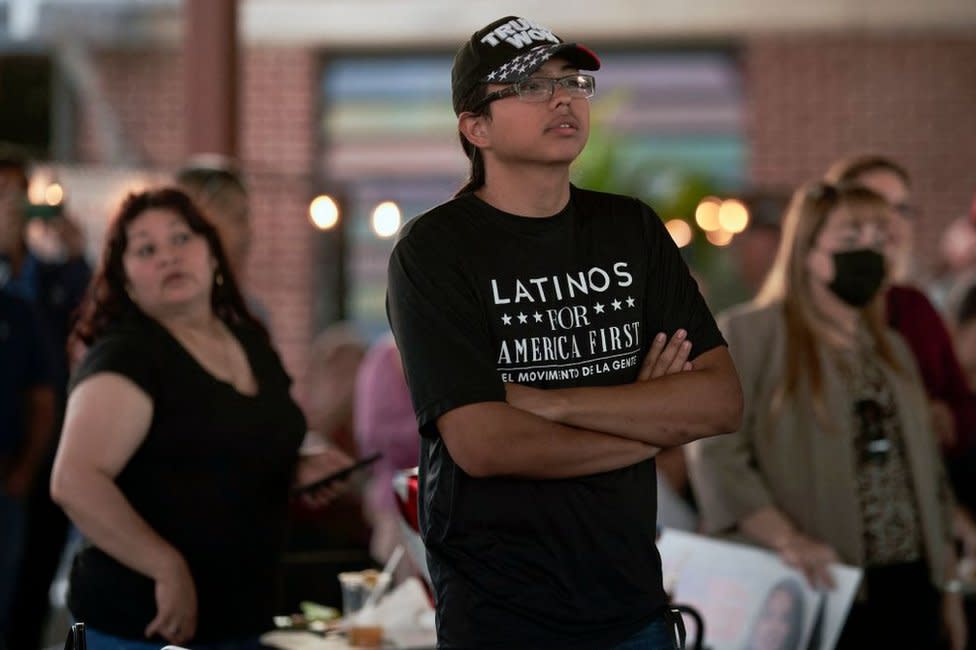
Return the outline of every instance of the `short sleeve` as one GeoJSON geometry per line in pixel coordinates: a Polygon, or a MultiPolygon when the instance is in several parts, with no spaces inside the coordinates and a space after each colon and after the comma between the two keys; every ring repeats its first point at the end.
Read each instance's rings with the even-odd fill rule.
{"type": "Polygon", "coordinates": [[[467,404],[505,399],[505,390],[495,367],[485,314],[459,260],[449,252],[450,246],[432,244],[430,235],[422,239],[415,230],[401,238],[391,256],[388,275],[387,311],[391,327],[401,354],[419,429],[424,436],[436,436],[436,419],[446,412],[467,404]]]}
{"type": "Polygon", "coordinates": [[[86,379],[100,373],[113,373],[121,375],[133,382],[150,396],[157,394],[158,376],[154,371],[151,352],[153,342],[149,334],[128,327],[124,329],[114,331],[96,340],[86,353],[70,380],[69,391],[73,390],[86,379]]]}
{"type": "Polygon", "coordinates": [[[646,204],[640,203],[640,208],[643,213],[648,245],[649,269],[647,305],[650,312],[648,322],[668,334],[684,327],[693,346],[689,359],[693,359],[718,346],[727,345],[705,300],[700,291],[698,283],[691,274],[677,247],[658,216],[646,204]]]}

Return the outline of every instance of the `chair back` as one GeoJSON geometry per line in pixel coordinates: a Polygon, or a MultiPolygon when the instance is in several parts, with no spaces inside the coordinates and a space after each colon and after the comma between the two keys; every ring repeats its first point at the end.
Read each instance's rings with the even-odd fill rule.
{"type": "Polygon", "coordinates": [[[82,622],[78,622],[71,625],[64,644],[64,650],[87,650],[85,624],[82,622]]]}

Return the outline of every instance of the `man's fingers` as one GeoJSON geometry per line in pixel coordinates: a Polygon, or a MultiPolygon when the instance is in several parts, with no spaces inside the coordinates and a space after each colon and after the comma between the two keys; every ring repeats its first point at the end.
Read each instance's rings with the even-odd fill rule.
{"type": "Polygon", "coordinates": [[[665,345],[667,339],[665,333],[658,333],[654,338],[648,352],[643,361],[641,369],[637,380],[644,381],[652,377],[652,371],[665,345]]]}
{"type": "MultiPolygon", "coordinates": [[[[662,351],[657,360],[651,374],[652,379],[668,374],[672,363],[676,360],[680,354],[682,345],[686,336],[685,330],[680,329],[675,332],[662,351]]],[[[683,364],[687,357],[681,361],[683,364]]]]}
{"type": "Polygon", "coordinates": [[[691,351],[692,343],[686,340],[678,345],[678,350],[674,358],[668,368],[666,374],[672,374],[681,372],[688,360],[688,357],[691,351]]]}

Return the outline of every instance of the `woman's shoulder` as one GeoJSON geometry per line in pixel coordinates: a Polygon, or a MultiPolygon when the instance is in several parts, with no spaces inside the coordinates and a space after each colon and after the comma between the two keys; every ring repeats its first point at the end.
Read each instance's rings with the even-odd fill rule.
{"type": "MultiPolygon", "coordinates": [[[[81,359],[71,378],[69,390],[74,388],[83,380],[99,373],[108,372],[123,375],[148,390],[161,343],[159,333],[151,320],[146,317],[126,315],[113,324],[91,344],[81,359]]],[[[162,355],[162,359],[171,355],[162,355]]]]}

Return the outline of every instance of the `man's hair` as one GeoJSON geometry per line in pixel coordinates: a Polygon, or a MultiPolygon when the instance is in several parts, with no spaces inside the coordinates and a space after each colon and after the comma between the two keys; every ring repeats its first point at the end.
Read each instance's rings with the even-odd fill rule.
{"type": "Polygon", "coordinates": [[[229,158],[213,154],[198,155],[190,159],[177,172],[175,176],[176,183],[198,201],[220,201],[229,192],[235,193],[247,196],[247,188],[242,175],[234,162],[229,158]]]}
{"type": "MultiPolygon", "coordinates": [[[[457,192],[455,196],[472,192],[484,186],[486,180],[483,153],[464,136],[459,130],[458,135],[462,149],[470,162],[470,168],[468,180],[457,192]]],[[[487,94],[487,85],[478,83],[461,101],[459,105],[461,113],[470,111],[478,106],[487,94]]],[[[490,103],[479,109],[478,114],[490,117],[490,103]]]]}
{"type": "Polygon", "coordinates": [[[21,187],[26,192],[29,186],[30,166],[30,159],[27,153],[23,148],[8,142],[0,142],[0,172],[7,173],[12,173],[18,175],[21,187]]]}

